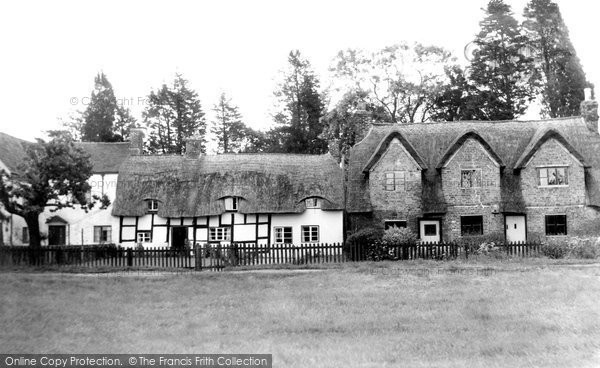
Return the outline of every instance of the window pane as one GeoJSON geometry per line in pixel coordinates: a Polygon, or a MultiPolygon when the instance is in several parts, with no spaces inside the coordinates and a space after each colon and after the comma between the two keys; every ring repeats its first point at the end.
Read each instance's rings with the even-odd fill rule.
{"type": "Polygon", "coordinates": [[[556,168],[549,168],[548,171],[548,185],[557,185],[557,177],[556,168]]]}
{"type": "Polygon", "coordinates": [[[565,185],[566,183],[565,168],[557,168],[556,171],[556,175],[557,185],[565,185]]]}
{"type": "Polygon", "coordinates": [[[434,224],[425,224],[424,227],[424,235],[427,236],[436,236],[437,234],[437,226],[434,224]]]}

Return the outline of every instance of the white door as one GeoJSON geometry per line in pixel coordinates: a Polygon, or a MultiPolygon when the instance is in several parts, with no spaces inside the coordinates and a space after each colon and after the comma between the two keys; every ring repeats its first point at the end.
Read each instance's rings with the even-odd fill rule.
{"type": "Polygon", "coordinates": [[[419,226],[420,228],[420,237],[421,241],[426,242],[441,242],[440,229],[440,220],[420,220],[419,226]]]}
{"type": "Polygon", "coordinates": [[[526,242],[526,227],[525,216],[521,215],[512,215],[505,217],[506,235],[506,239],[508,243],[517,242],[526,242]]]}

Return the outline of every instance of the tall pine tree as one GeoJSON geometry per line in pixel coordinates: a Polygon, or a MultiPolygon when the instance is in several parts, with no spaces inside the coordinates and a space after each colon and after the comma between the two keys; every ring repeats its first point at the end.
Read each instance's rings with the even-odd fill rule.
{"type": "Polygon", "coordinates": [[[115,118],[115,113],[117,109],[117,101],[111,84],[104,73],[100,72],[95,78],[95,85],[88,105],[83,114],[84,123],[82,129],[82,140],[94,142],[112,142],[118,140],[113,131],[113,126],[115,118]]]}
{"type": "Polygon", "coordinates": [[[583,69],[570,40],[568,30],[562,18],[558,5],[550,0],[531,0],[527,5],[524,11],[525,20],[523,25],[527,32],[532,45],[537,50],[536,57],[542,77],[542,102],[545,108],[545,113],[551,117],[575,116],[580,114],[580,104],[584,97],[583,89],[588,86],[583,69]]]}
{"type": "Polygon", "coordinates": [[[303,57],[298,50],[290,52],[288,57],[289,67],[284,76],[284,80],[275,94],[283,105],[283,109],[273,117],[278,125],[271,133],[277,143],[271,150],[292,153],[308,153],[315,154],[327,152],[327,142],[320,137],[323,130],[323,126],[320,120],[323,114],[324,103],[319,91],[319,80],[313,71],[309,61],[303,57]]]}
{"type": "Polygon", "coordinates": [[[215,136],[218,147],[218,152],[220,153],[239,152],[246,136],[246,127],[241,120],[241,115],[238,110],[238,107],[232,104],[230,99],[223,93],[222,93],[217,104],[213,108],[216,117],[210,132],[215,136]]]}
{"type": "Polygon", "coordinates": [[[486,14],[484,19],[480,23],[481,29],[474,42],[478,47],[470,66],[470,77],[476,88],[482,117],[487,120],[506,120],[513,119],[524,113],[534,96],[533,85],[535,78],[533,59],[524,52],[528,45],[528,39],[523,33],[517,21],[513,16],[510,7],[501,0],[490,0],[485,10],[486,14]]]}
{"type": "MultiPolygon", "coordinates": [[[[150,153],[173,154],[181,154],[185,152],[185,139],[194,136],[204,139],[206,131],[206,122],[199,98],[196,92],[188,87],[188,81],[180,74],[176,74],[172,87],[164,85],[158,90],[150,93],[147,107],[143,114],[145,124],[149,131],[148,149],[150,153]]],[[[201,147],[203,152],[205,148],[201,147]]]]}

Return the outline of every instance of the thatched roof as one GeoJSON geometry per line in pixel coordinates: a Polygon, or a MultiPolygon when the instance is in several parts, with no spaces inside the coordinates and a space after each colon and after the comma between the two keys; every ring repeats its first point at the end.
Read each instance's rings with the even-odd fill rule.
{"type": "Polygon", "coordinates": [[[322,208],[326,210],[340,210],[344,208],[343,187],[343,172],[331,155],[263,154],[226,154],[188,158],[181,156],[132,156],[123,163],[119,172],[116,197],[113,208],[113,216],[138,216],[146,213],[146,199],[155,199],[159,201],[158,214],[163,217],[194,217],[220,214],[225,211],[223,198],[230,196],[241,197],[239,213],[300,213],[306,208],[303,199],[314,196],[324,198],[322,208]]]}
{"type": "Polygon", "coordinates": [[[0,132],[0,161],[12,172],[18,171],[18,166],[24,161],[26,154],[26,149],[27,145],[34,144],[32,143],[0,132]]]}
{"type": "Polygon", "coordinates": [[[117,173],[120,166],[130,153],[129,149],[130,147],[130,142],[117,142],[113,143],[101,142],[77,142],[75,145],[87,152],[90,156],[90,160],[93,166],[93,172],[98,174],[117,173]]]}
{"type": "Polygon", "coordinates": [[[389,136],[401,133],[424,161],[429,169],[423,172],[423,207],[425,213],[445,212],[446,206],[443,195],[439,168],[467,138],[474,138],[481,142],[491,156],[504,168],[501,172],[502,199],[501,210],[508,212],[518,212],[524,210],[517,165],[534,152],[546,139],[559,137],[560,142],[586,165],[586,186],[588,193],[588,205],[600,206],[600,135],[590,132],[582,118],[574,117],[539,121],[509,121],[487,122],[472,121],[414,124],[374,124],[367,136],[350,151],[348,175],[347,211],[352,212],[368,212],[372,210],[369,194],[367,178],[363,170],[372,158],[374,152],[380,151],[380,144],[389,136]]]}

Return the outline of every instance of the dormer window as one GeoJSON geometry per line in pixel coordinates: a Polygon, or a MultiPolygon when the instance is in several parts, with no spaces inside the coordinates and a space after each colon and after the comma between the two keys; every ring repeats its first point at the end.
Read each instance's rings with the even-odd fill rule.
{"type": "Polygon", "coordinates": [[[239,201],[239,197],[227,197],[223,200],[225,200],[225,210],[228,211],[238,211],[239,201]]]}
{"type": "Polygon", "coordinates": [[[305,200],[306,208],[320,208],[320,202],[319,198],[315,197],[310,197],[312,198],[308,198],[305,200]]]}
{"type": "Polygon", "coordinates": [[[158,200],[154,199],[150,199],[146,201],[147,203],[147,209],[149,213],[156,213],[158,210],[158,200]]]}

